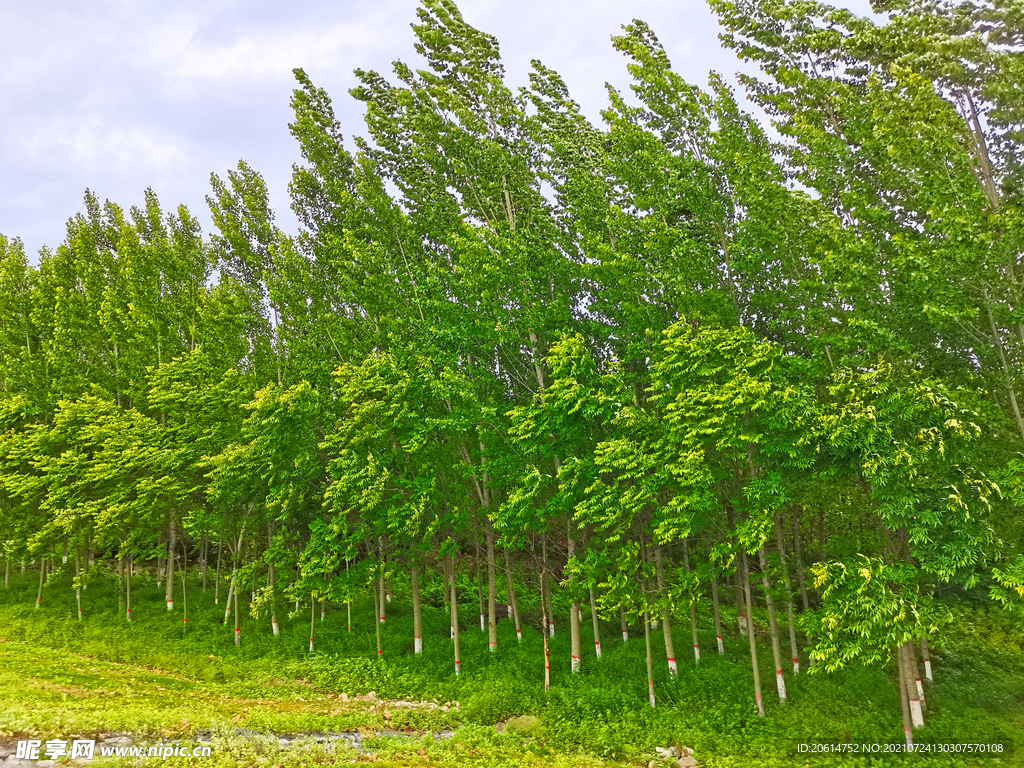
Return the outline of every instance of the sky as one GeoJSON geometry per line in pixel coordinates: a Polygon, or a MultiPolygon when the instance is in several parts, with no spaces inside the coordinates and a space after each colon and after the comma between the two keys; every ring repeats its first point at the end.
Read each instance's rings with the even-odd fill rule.
{"type": "MultiPolygon", "coordinates": [[[[302,67],[317,86],[328,90],[346,136],[362,132],[363,106],[348,95],[355,67],[390,74],[394,59],[419,65],[413,47],[417,0],[177,0],[169,3],[152,0],[4,0],[0,5],[0,234],[22,239],[32,262],[41,246],[55,248],[64,240],[66,220],[82,210],[85,189],[126,208],[142,204],[144,189],[152,186],[166,212],[183,203],[211,229],[206,202],[212,172],[224,177],[243,158],[266,179],[279,226],[290,233],[298,227],[288,207],[287,186],[293,164],[302,160],[288,129],[294,67],[302,67]]],[[[610,37],[633,18],[645,20],[657,34],[677,70],[692,83],[705,85],[711,69],[734,81],[737,70],[754,71],[720,46],[718,24],[703,0],[461,0],[460,9],[466,22],[498,38],[510,86],[526,85],[530,60],[536,58],[560,73],[585,112],[596,122],[606,101],[605,82],[625,90],[631,82],[622,56],[611,48],[610,37]]]]}

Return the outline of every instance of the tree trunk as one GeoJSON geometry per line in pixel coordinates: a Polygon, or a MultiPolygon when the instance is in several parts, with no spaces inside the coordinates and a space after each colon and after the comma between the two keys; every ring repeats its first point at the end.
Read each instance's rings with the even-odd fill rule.
{"type": "Polygon", "coordinates": [[[914,680],[913,661],[912,657],[913,651],[912,644],[908,640],[901,648],[903,658],[904,682],[909,703],[911,722],[914,729],[923,727],[924,723],[921,701],[918,697],[918,691],[914,680]]]}
{"type": "MultiPolygon", "coordinates": [[[[762,696],[754,631],[751,628],[747,633],[749,641],[756,704],[759,716],[764,717],[765,713],[762,696]]],[[[743,589],[745,599],[746,615],[752,616],[752,601],[748,560],[746,551],[740,547],[743,589]]]]}
{"type": "Polygon", "coordinates": [[[483,633],[487,631],[487,624],[485,614],[482,580],[481,552],[478,540],[475,547],[476,553],[476,563],[475,561],[478,590],[479,622],[480,629],[483,633]]]}
{"type": "Polygon", "coordinates": [[[595,642],[595,650],[596,658],[601,658],[601,648],[599,622],[597,613],[595,591],[593,586],[589,586],[589,593],[593,630],[593,634],[595,642]]]}
{"type": "Polygon", "coordinates": [[[315,627],[315,609],[316,603],[315,596],[311,594],[311,623],[309,647],[309,652],[312,653],[314,649],[315,627]]]}
{"type": "Polygon", "coordinates": [[[224,623],[226,626],[230,616],[232,604],[232,599],[235,589],[235,565],[233,562],[232,567],[232,572],[229,584],[229,591],[227,595],[224,618],[224,623]]]}
{"type": "Polygon", "coordinates": [[[40,559],[40,576],[39,585],[36,603],[36,607],[37,609],[41,608],[41,599],[43,592],[46,569],[46,557],[40,559]]]}
{"type": "Polygon", "coordinates": [[[776,541],[780,559],[785,589],[791,656],[794,674],[799,674],[799,648],[796,635],[794,616],[793,594],[790,580],[782,530],[782,516],[776,515],[775,519],[776,541]]]}
{"type": "Polygon", "coordinates": [[[542,600],[547,606],[546,614],[547,618],[548,634],[551,638],[555,636],[555,626],[550,582],[551,578],[549,571],[546,542],[546,532],[542,532],[541,536],[542,546],[542,569],[543,583],[542,600]]]}
{"type": "Polygon", "coordinates": [[[717,576],[713,576],[711,584],[714,621],[718,651],[720,655],[724,655],[724,643],[722,633],[719,598],[717,580],[717,576]]]}
{"type": "Polygon", "coordinates": [[[4,583],[5,589],[10,589],[10,580],[11,560],[9,557],[5,559],[5,578],[4,583]]]}
{"type": "Polygon", "coordinates": [[[128,559],[126,581],[126,613],[127,621],[131,622],[131,580],[133,569],[133,559],[132,554],[129,550],[128,555],[128,559]]]}
{"type": "Polygon", "coordinates": [[[202,538],[201,547],[201,560],[200,573],[202,580],[202,591],[206,592],[207,588],[208,554],[209,538],[207,534],[204,534],[202,538]]]}
{"type": "Polygon", "coordinates": [[[763,544],[758,553],[761,570],[762,584],[767,608],[774,665],[775,665],[778,696],[781,702],[786,702],[787,697],[778,627],[776,614],[767,571],[767,559],[763,544]]]}
{"type": "Polygon", "coordinates": [[[176,540],[176,531],[175,520],[172,514],[170,521],[170,526],[168,552],[166,565],[167,569],[166,574],[166,588],[165,593],[167,609],[169,612],[173,610],[176,540]]]}
{"type": "Polygon", "coordinates": [[[411,570],[411,584],[412,594],[414,630],[414,654],[421,654],[423,649],[422,632],[422,618],[420,597],[418,561],[414,558],[411,570]]]}
{"type": "MultiPolygon", "coordinates": [[[[700,653],[695,610],[695,595],[691,592],[690,597],[689,614],[690,618],[692,639],[694,648],[695,662],[699,664],[700,658],[700,653]]],[[[690,570],[688,546],[688,540],[684,539],[683,543],[684,559],[684,567],[687,574],[689,574],[690,570]]]]}
{"type": "Polygon", "coordinates": [[[925,673],[927,681],[932,681],[933,677],[929,651],[928,641],[926,637],[922,636],[920,639],[920,647],[925,669],[925,673]]]}
{"type": "Polygon", "coordinates": [[[381,568],[378,585],[379,593],[379,621],[383,624],[386,620],[386,551],[384,539],[382,535],[379,539],[380,551],[380,564],[381,568]]]}
{"type": "Polygon", "coordinates": [[[653,661],[651,643],[651,629],[649,612],[644,611],[643,616],[645,632],[646,654],[646,662],[648,686],[648,698],[649,704],[652,708],[656,707],[653,676],[653,661]]]}
{"type": "Polygon", "coordinates": [[[82,619],[81,585],[80,583],[81,573],[81,553],[77,549],[75,553],[76,560],[75,564],[76,574],[76,591],[77,613],[80,622],[82,619]]]}
{"type": "Polygon", "coordinates": [[[902,722],[904,731],[905,740],[905,744],[908,751],[913,748],[912,724],[908,702],[906,679],[906,671],[904,662],[903,647],[901,646],[896,650],[897,670],[898,670],[897,681],[898,690],[900,698],[902,722]]]}
{"type": "Polygon", "coordinates": [[[272,622],[272,630],[275,637],[279,636],[279,624],[276,609],[276,569],[272,560],[268,565],[268,583],[270,590],[271,616],[272,622]]]}
{"type": "Polygon", "coordinates": [[[183,626],[187,627],[187,558],[187,549],[183,548],[183,560],[182,567],[179,573],[182,581],[182,595],[183,617],[183,626]]]}
{"type": "Polygon", "coordinates": [[[382,636],[382,623],[380,618],[382,609],[381,607],[382,597],[376,575],[371,582],[371,590],[373,594],[374,602],[376,640],[378,660],[381,660],[383,655],[382,636]]]}
{"type": "Polygon", "coordinates": [[[627,624],[624,607],[620,605],[619,608],[621,631],[623,644],[628,641],[628,631],[627,624]]]}
{"type": "Polygon", "coordinates": [[[460,657],[458,615],[455,573],[456,569],[456,563],[454,553],[448,557],[451,565],[451,619],[453,638],[455,673],[457,677],[460,673],[461,660],[460,657]]]}
{"type": "Polygon", "coordinates": [[[486,550],[488,579],[488,596],[487,601],[488,623],[488,640],[490,652],[495,652],[497,647],[496,584],[496,567],[494,545],[494,533],[489,520],[484,520],[485,529],[486,550]]]}
{"type": "MultiPolygon", "coordinates": [[[[582,651],[580,618],[581,614],[580,601],[575,591],[576,587],[574,584],[574,592],[570,608],[571,669],[572,673],[578,673],[580,669],[580,660],[582,651]]],[[[574,536],[574,525],[571,519],[567,521],[567,536],[568,550],[567,554],[569,561],[575,556],[576,548],[576,540],[574,536]]],[[[556,459],[556,472],[559,467],[556,459]]]]}
{"type": "Polygon", "coordinates": [[[523,639],[521,628],[521,624],[510,564],[509,552],[506,550],[504,554],[510,609],[514,618],[515,628],[518,642],[521,643],[523,639]]]}
{"type": "MultiPolygon", "coordinates": [[[[678,671],[677,661],[675,657],[672,636],[670,612],[666,604],[662,609],[662,626],[666,652],[666,656],[669,673],[674,677],[678,671]]],[[[656,572],[656,581],[659,601],[664,599],[665,582],[664,575],[662,551],[660,544],[653,544],[656,572]]],[[[696,642],[696,634],[694,634],[694,647],[698,662],[699,660],[699,649],[696,642]]],[[[691,615],[692,613],[692,600],[691,602],[691,615]]]]}
{"type": "Polygon", "coordinates": [[[221,569],[223,545],[223,536],[221,536],[218,547],[217,564],[215,578],[215,604],[219,606],[219,589],[221,581],[221,569]]]}
{"type": "MultiPolygon", "coordinates": [[[[240,645],[240,622],[239,599],[238,595],[239,591],[237,583],[233,583],[234,603],[235,623],[234,634],[236,647],[240,645]]],[[[235,577],[233,573],[233,582],[235,581],[235,577]]]]}
{"type": "Polygon", "coordinates": [[[544,690],[548,693],[550,686],[550,655],[548,638],[548,634],[544,630],[549,618],[547,610],[547,604],[544,598],[544,585],[546,581],[545,569],[541,570],[541,599],[542,621],[541,635],[543,640],[544,660],[544,690]]]}

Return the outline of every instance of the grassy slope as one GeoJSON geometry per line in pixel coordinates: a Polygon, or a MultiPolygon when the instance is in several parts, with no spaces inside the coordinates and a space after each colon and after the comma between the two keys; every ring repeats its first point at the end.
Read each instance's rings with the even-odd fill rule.
{"type": "MultiPolygon", "coordinates": [[[[211,594],[190,586],[188,631],[181,623],[179,594],[176,613],[168,615],[154,583],[138,578],[131,627],[117,613],[116,583],[95,582],[83,593],[85,621],[74,619],[74,595],[67,579],[48,588],[41,611],[33,609],[36,580],[16,573],[11,590],[0,597],[0,691],[0,734],[36,732],[48,739],[78,732],[122,730],[174,736],[200,728],[228,734],[238,727],[275,733],[382,728],[433,730],[462,725],[456,741],[440,744],[375,746],[379,758],[397,765],[475,761],[482,765],[565,765],[637,763],[657,745],[684,744],[694,747],[703,766],[874,765],[878,760],[798,758],[794,744],[809,740],[899,741],[899,701],[885,669],[851,669],[835,675],[787,676],[792,701],[783,708],[773,699],[770,649],[758,647],[769,717],[761,720],[753,711],[748,655],[738,638],[727,637],[728,655],[718,658],[710,630],[702,631],[703,661],[696,669],[680,650],[680,676],[673,682],[665,673],[660,631],[656,635],[658,709],[646,707],[643,639],[634,627],[625,647],[607,624],[603,659],[584,658],[583,675],[568,674],[568,635],[560,630],[552,642],[553,691],[542,693],[542,638],[530,629],[519,647],[510,621],[499,624],[499,653],[489,655],[473,604],[463,604],[462,677],[454,677],[447,617],[441,608],[425,610],[425,654],[412,655],[411,617],[399,584],[385,629],[385,663],[376,662],[372,608],[367,601],[354,606],[353,633],[347,633],[344,606],[329,607],[326,624],[317,627],[316,654],[308,655],[309,605],[293,619],[282,619],[282,636],[274,640],[267,619],[242,618],[242,648],[236,649],[211,594]],[[342,703],[330,693],[362,694],[372,690],[380,697],[462,702],[457,712],[419,709],[390,711],[361,702],[342,703]],[[541,716],[545,731],[531,740],[493,732],[492,724],[524,712],[541,716]]],[[[1002,616],[969,610],[935,643],[936,681],[929,698],[928,726],[918,736],[951,741],[1010,739],[1024,733],[1024,649],[1021,636],[1002,616]]],[[[251,751],[238,764],[254,764],[253,747],[231,738],[218,742],[218,764],[231,765],[239,749],[251,751]]],[[[917,765],[976,765],[978,760],[914,759],[917,765]]],[[[689,633],[686,620],[678,623],[676,646],[685,649],[689,633]]],[[[308,753],[290,752],[287,764],[318,759],[308,753]]],[[[1022,753],[1002,762],[1024,766],[1022,753]]],[[[273,766],[281,761],[275,750],[265,757],[273,766]]]]}

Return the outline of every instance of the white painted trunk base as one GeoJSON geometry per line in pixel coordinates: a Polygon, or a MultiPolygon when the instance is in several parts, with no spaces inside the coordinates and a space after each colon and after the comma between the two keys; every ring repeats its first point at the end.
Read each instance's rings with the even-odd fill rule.
{"type": "Polygon", "coordinates": [[[522,642],[523,638],[522,634],[521,629],[517,629],[516,631],[517,635],[517,638],[520,643],[522,642]]]}
{"type": "Polygon", "coordinates": [[[272,623],[273,634],[276,636],[279,635],[279,626],[278,622],[274,621],[272,623]]]}
{"type": "Polygon", "coordinates": [[[459,676],[460,672],[460,661],[455,661],[455,672],[456,676],[459,676]]]}
{"type": "Polygon", "coordinates": [[[555,635],[555,626],[553,621],[549,623],[549,637],[554,637],[555,635]]]}
{"type": "Polygon", "coordinates": [[[652,708],[656,708],[656,701],[654,691],[654,685],[653,681],[649,681],[648,685],[649,691],[649,703],[652,708]]]}
{"type": "Polygon", "coordinates": [[[313,652],[314,644],[314,640],[312,637],[310,640],[309,648],[309,652],[313,652]]]}
{"type": "Polygon", "coordinates": [[[783,702],[787,700],[786,688],[783,670],[776,670],[777,689],[779,698],[783,702]]]}
{"type": "Polygon", "coordinates": [[[925,699],[923,687],[922,682],[920,678],[915,678],[915,682],[918,693],[918,697],[922,703],[922,708],[925,708],[925,699]]]}
{"type": "Polygon", "coordinates": [[[595,641],[595,650],[596,656],[597,658],[601,658],[601,645],[600,641],[595,641]]]}
{"type": "Polygon", "coordinates": [[[622,640],[624,643],[628,641],[628,631],[624,629],[622,631],[622,640]]]}
{"type": "Polygon", "coordinates": [[[721,635],[716,635],[718,650],[719,654],[724,654],[725,652],[723,639],[721,635]]]}
{"type": "Polygon", "coordinates": [[[580,659],[576,656],[571,656],[571,672],[575,673],[579,672],[580,668],[580,659]]]}
{"type": "Polygon", "coordinates": [[[923,715],[920,700],[916,698],[910,700],[910,704],[911,716],[913,728],[918,728],[923,727],[924,723],[923,715]]]}
{"type": "Polygon", "coordinates": [[[678,668],[676,658],[667,658],[667,662],[669,671],[672,676],[676,676],[678,672],[678,668]]]}
{"type": "Polygon", "coordinates": [[[905,745],[910,749],[913,745],[913,739],[912,734],[910,729],[905,728],[905,745]]]}
{"type": "Polygon", "coordinates": [[[173,608],[173,600],[167,600],[167,610],[172,612],[173,608]]]}
{"type": "Polygon", "coordinates": [[[480,627],[481,631],[486,631],[485,616],[482,612],[479,616],[480,622],[480,627]]]}
{"type": "Polygon", "coordinates": [[[793,670],[794,674],[798,674],[799,672],[799,659],[797,658],[793,658],[792,660],[793,666],[793,670]]]}
{"type": "Polygon", "coordinates": [[[414,637],[414,653],[418,654],[422,653],[423,648],[423,644],[422,637],[414,637]]]}
{"type": "Polygon", "coordinates": [[[694,645],[694,649],[695,661],[698,662],[700,661],[700,650],[698,645],[694,645]]]}
{"type": "Polygon", "coordinates": [[[924,661],[925,670],[926,678],[930,681],[934,680],[933,679],[930,659],[926,658],[924,661]]]}

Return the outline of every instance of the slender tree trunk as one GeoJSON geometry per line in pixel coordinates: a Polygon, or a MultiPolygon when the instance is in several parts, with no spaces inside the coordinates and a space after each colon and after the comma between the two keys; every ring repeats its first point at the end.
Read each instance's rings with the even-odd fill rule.
{"type": "Polygon", "coordinates": [[[548,693],[550,686],[550,655],[548,637],[548,633],[544,631],[549,619],[548,612],[547,603],[544,597],[544,587],[546,580],[546,569],[542,567],[541,576],[541,599],[542,621],[542,629],[541,633],[543,641],[544,659],[544,690],[548,693]]]}
{"type": "Polygon", "coordinates": [[[40,574],[39,585],[36,603],[36,607],[38,610],[41,606],[41,598],[43,594],[44,583],[46,571],[46,557],[40,559],[40,574]]]}
{"type": "Polygon", "coordinates": [[[219,591],[221,580],[221,569],[223,545],[223,536],[221,536],[218,547],[217,564],[215,578],[215,604],[219,605],[219,591]]]}
{"type": "Polygon", "coordinates": [[[9,558],[5,558],[5,578],[4,583],[5,589],[10,589],[10,578],[11,562],[11,558],[7,557],[9,558]]]}
{"type": "Polygon", "coordinates": [[[229,591],[227,595],[224,619],[224,623],[226,626],[230,616],[232,604],[232,599],[235,591],[236,583],[236,573],[235,562],[232,565],[232,571],[229,583],[229,591]]]}
{"type": "Polygon", "coordinates": [[[520,616],[515,592],[510,564],[510,557],[507,549],[504,554],[507,583],[509,599],[509,608],[514,619],[515,628],[518,642],[521,643],[523,639],[521,628],[520,616]]]}
{"type": "Polygon", "coordinates": [[[476,557],[475,562],[476,577],[478,589],[479,621],[480,631],[487,632],[487,626],[485,614],[485,607],[483,594],[482,577],[481,553],[479,541],[475,544],[476,557]]]}
{"type": "Polygon", "coordinates": [[[624,607],[620,605],[619,608],[621,631],[623,644],[628,641],[628,631],[627,624],[624,607]]]}
{"type": "Polygon", "coordinates": [[[789,636],[794,675],[799,673],[799,647],[797,641],[794,617],[793,592],[790,579],[782,529],[782,516],[776,515],[775,521],[776,541],[779,554],[785,588],[789,636]]]}
{"type": "Polygon", "coordinates": [[[496,587],[496,567],[494,541],[494,533],[489,520],[484,519],[488,580],[487,614],[488,618],[488,645],[490,652],[495,652],[497,648],[497,626],[496,603],[497,596],[496,587]]]}
{"type": "Polygon", "coordinates": [[[172,515],[170,521],[170,528],[167,560],[166,565],[167,569],[166,576],[166,589],[165,593],[167,609],[169,611],[173,610],[174,581],[175,565],[176,541],[176,528],[174,515],[172,515]]]}
{"type": "Polygon", "coordinates": [[[183,558],[182,567],[180,571],[180,576],[182,583],[182,595],[183,617],[183,626],[187,627],[187,549],[183,547],[183,558]]]}
{"type": "Polygon", "coordinates": [[[649,612],[644,611],[643,616],[645,632],[646,656],[646,662],[648,686],[648,698],[649,704],[652,708],[656,708],[656,701],[654,689],[653,672],[653,660],[651,642],[651,625],[649,612]]]}
{"type": "Polygon", "coordinates": [[[596,599],[594,587],[590,585],[589,592],[593,632],[595,643],[595,650],[596,658],[601,658],[601,649],[600,632],[598,616],[596,605],[596,599]]]}
{"type": "Polygon", "coordinates": [[[422,618],[420,598],[419,575],[418,563],[414,557],[411,570],[411,583],[412,595],[414,628],[414,654],[421,654],[423,649],[422,630],[422,618]]]}
{"type": "MultiPolygon", "coordinates": [[[[741,569],[737,568],[734,574],[734,589],[737,612],[737,623],[740,636],[745,636],[748,634],[747,603],[744,599],[742,586],[746,579],[741,573],[741,569]]],[[[735,530],[734,514],[731,505],[726,505],[727,521],[730,530],[735,530]]]]}
{"type": "MultiPolygon", "coordinates": [[[[694,648],[695,662],[699,664],[700,658],[700,653],[696,618],[695,595],[691,592],[690,597],[689,613],[690,617],[692,639],[694,648]]],[[[687,574],[690,574],[690,569],[688,545],[688,540],[684,539],[683,543],[684,561],[684,567],[687,574]]]]}
{"type": "Polygon", "coordinates": [[[451,566],[451,621],[453,637],[454,657],[455,673],[457,677],[460,673],[460,668],[461,664],[459,640],[458,612],[456,586],[456,562],[454,554],[448,555],[451,566]]]}
{"type": "Polygon", "coordinates": [[[717,576],[713,576],[711,583],[713,611],[718,651],[720,655],[724,655],[724,645],[720,614],[720,607],[718,589],[717,576]]]}
{"type": "Polygon", "coordinates": [[[232,585],[234,600],[235,627],[234,629],[235,645],[240,647],[240,621],[239,598],[239,591],[237,583],[235,583],[235,576],[233,573],[233,587],[232,585]]]}
{"type": "Polygon", "coordinates": [[[913,642],[907,642],[907,657],[909,664],[909,669],[914,681],[916,690],[922,711],[927,710],[927,705],[924,692],[924,688],[920,676],[920,671],[917,660],[917,650],[913,642]]]}
{"type": "MultiPolygon", "coordinates": [[[[764,717],[765,713],[762,695],[755,639],[752,628],[747,634],[749,641],[756,704],[759,716],[764,717]]],[[[752,601],[749,571],[749,565],[746,551],[741,547],[740,552],[741,556],[742,576],[743,587],[746,606],[746,615],[752,616],[752,601]]]]}
{"type": "Polygon", "coordinates": [[[787,697],[777,619],[767,571],[767,560],[765,550],[763,546],[758,551],[762,582],[769,620],[769,625],[774,665],[775,665],[778,696],[781,702],[787,702],[787,697]]]}
{"type": "Polygon", "coordinates": [[[315,596],[311,594],[311,623],[309,647],[309,652],[312,653],[314,649],[315,625],[315,611],[316,603],[315,596]]]}
{"type": "MultiPolygon", "coordinates": [[[[120,558],[118,560],[117,570],[118,580],[118,599],[119,603],[118,608],[118,614],[121,614],[124,609],[124,583],[125,559],[122,552],[119,551],[120,558]]],[[[121,549],[123,551],[123,543],[121,549]]]]}
{"type": "Polygon", "coordinates": [[[924,721],[921,701],[918,697],[918,690],[914,680],[913,659],[912,660],[913,648],[909,641],[902,646],[901,645],[904,675],[904,682],[909,703],[911,722],[914,729],[923,727],[924,721]]]}
{"type": "MultiPolygon", "coordinates": [[[[580,660],[582,651],[581,632],[581,610],[578,595],[574,592],[570,608],[571,669],[572,673],[578,673],[580,669],[580,660]]],[[[570,560],[575,556],[577,543],[575,536],[574,525],[571,518],[567,522],[567,536],[568,550],[567,555],[570,560]]],[[[556,474],[559,468],[559,463],[556,459],[556,474]]]]}
{"type": "Polygon", "coordinates": [[[906,749],[910,750],[913,746],[912,724],[909,707],[908,700],[906,680],[906,671],[904,660],[903,648],[901,645],[896,651],[896,655],[898,674],[898,678],[897,682],[900,699],[902,721],[904,732],[906,749]]]}
{"type": "Polygon", "coordinates": [[[270,601],[272,625],[272,630],[275,637],[279,636],[279,624],[276,609],[276,569],[272,560],[268,565],[268,583],[270,590],[270,601]]]}
{"type": "Polygon", "coordinates": [[[379,540],[380,548],[380,557],[381,569],[378,586],[380,595],[379,602],[379,621],[383,624],[386,620],[386,552],[384,538],[382,535],[379,540]]]}
{"type": "MultiPolygon", "coordinates": [[[[77,613],[80,622],[83,618],[82,614],[81,587],[80,583],[76,583],[76,591],[77,613]]],[[[76,574],[76,581],[80,580],[81,576],[81,556],[80,551],[76,550],[75,556],[76,560],[75,564],[76,574]]]]}
{"type": "MultiPolygon", "coordinates": [[[[348,631],[351,632],[353,628],[352,623],[351,606],[352,608],[352,599],[351,586],[348,586],[349,591],[347,595],[346,605],[347,609],[347,623],[348,631]]],[[[346,572],[350,571],[350,563],[348,559],[346,559],[346,572]]]]}
{"type": "Polygon", "coordinates": [[[933,677],[927,637],[922,636],[920,639],[920,647],[924,665],[926,678],[928,681],[932,681],[933,677]]]}
{"type": "MultiPolygon", "coordinates": [[[[670,612],[666,605],[662,609],[662,628],[664,637],[667,663],[670,675],[674,676],[679,672],[675,656],[672,635],[670,612]]],[[[653,544],[656,573],[656,580],[659,601],[664,599],[665,584],[661,544],[653,544]]],[[[696,635],[694,635],[694,646],[696,657],[699,662],[699,649],[696,642],[696,635]]]]}
{"type": "Polygon", "coordinates": [[[207,589],[208,555],[209,538],[207,534],[204,534],[202,539],[201,548],[201,565],[202,591],[205,593],[207,589]]]}
{"type": "Polygon", "coordinates": [[[133,569],[133,557],[131,551],[128,551],[128,559],[126,581],[126,615],[127,621],[131,622],[131,581],[133,569]]]}
{"type": "Polygon", "coordinates": [[[383,659],[382,632],[382,622],[380,621],[382,596],[379,588],[378,579],[374,577],[371,590],[373,593],[374,602],[376,638],[378,660],[383,659]]]}

